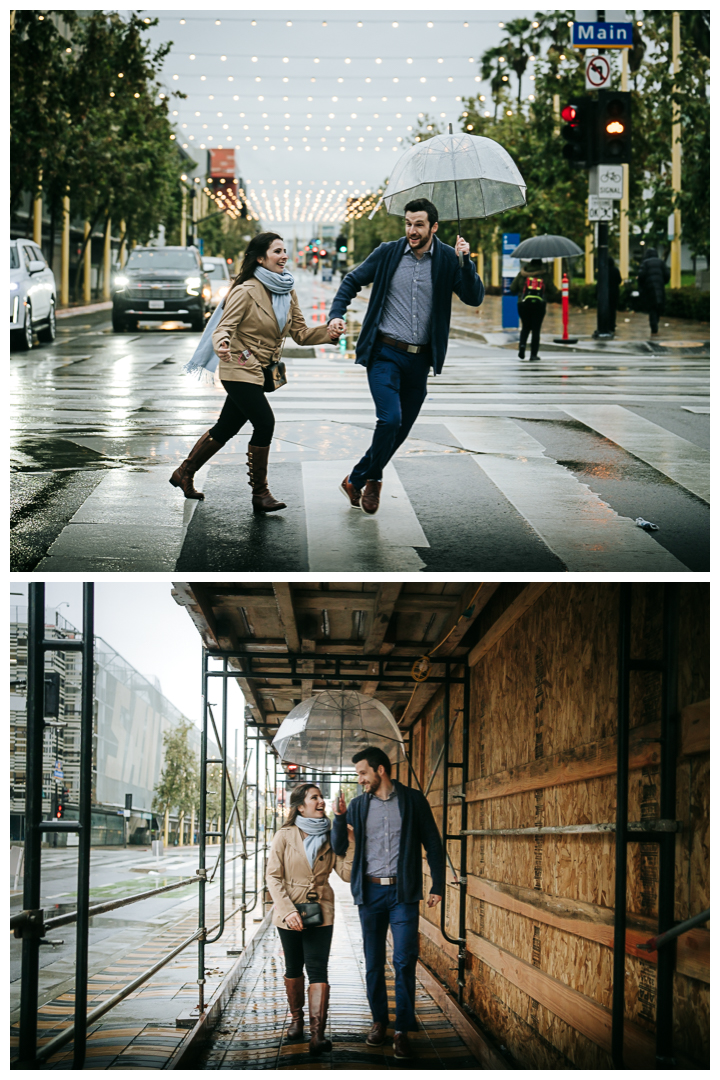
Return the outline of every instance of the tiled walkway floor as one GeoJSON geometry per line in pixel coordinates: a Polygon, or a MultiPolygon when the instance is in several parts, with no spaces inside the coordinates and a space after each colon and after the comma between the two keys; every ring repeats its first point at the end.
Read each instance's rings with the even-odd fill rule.
{"type": "MultiPolygon", "coordinates": [[[[284,1043],[283,1034],[288,1022],[283,960],[277,933],[271,926],[258,947],[253,961],[231,998],[217,1027],[200,1052],[195,1068],[204,1069],[373,1069],[398,1068],[427,1069],[478,1069],[479,1064],[434,1001],[418,983],[416,1011],[420,1030],[409,1035],[414,1055],[411,1062],[395,1062],[390,1034],[382,1048],[371,1048],[364,1043],[372,1021],[365,993],[362,943],[360,924],[347,887],[333,881],[336,897],[336,917],[329,968],[330,996],[329,1021],[326,1033],[333,1043],[332,1051],[314,1059],[308,1055],[307,1014],[305,1043],[284,1043]]],[[[394,1014],[393,972],[388,963],[387,975],[391,1020],[394,1014]]]]}

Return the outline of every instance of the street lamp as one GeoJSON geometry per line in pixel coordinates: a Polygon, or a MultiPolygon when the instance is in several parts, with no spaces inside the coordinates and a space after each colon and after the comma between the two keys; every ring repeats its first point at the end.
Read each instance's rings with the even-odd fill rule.
{"type": "Polygon", "coordinates": [[[65,606],[70,606],[69,601],[63,601],[55,607],[55,623],[57,627],[59,625],[58,618],[58,614],[60,607],[65,606]]]}

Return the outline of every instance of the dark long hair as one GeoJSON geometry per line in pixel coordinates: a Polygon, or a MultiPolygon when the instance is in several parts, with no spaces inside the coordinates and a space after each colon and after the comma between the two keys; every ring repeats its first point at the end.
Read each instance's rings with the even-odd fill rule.
{"type": "Polygon", "coordinates": [[[288,818],[282,827],[288,827],[294,825],[300,808],[303,804],[307,794],[310,789],[314,789],[321,790],[317,784],[313,782],[303,782],[295,786],[290,793],[289,808],[288,818]]]}
{"type": "Polygon", "coordinates": [[[274,240],[284,240],[279,234],[272,232],[263,232],[252,238],[245,252],[239,273],[234,280],[233,285],[241,284],[253,277],[258,264],[258,258],[264,257],[274,240]]]}

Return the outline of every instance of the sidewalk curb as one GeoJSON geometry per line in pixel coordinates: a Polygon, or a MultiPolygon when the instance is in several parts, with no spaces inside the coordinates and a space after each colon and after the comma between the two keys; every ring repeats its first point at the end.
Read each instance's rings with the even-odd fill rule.
{"type": "Polygon", "coordinates": [[[164,1070],[180,1069],[186,1067],[184,1061],[197,1042],[202,1041],[210,1029],[216,1025],[232,993],[238,984],[245,970],[253,958],[258,943],[271,924],[272,907],[266,914],[246,948],[226,975],[193,1028],[172,1053],[169,1059],[163,1067],[164,1070]]]}
{"type": "MultiPolygon", "coordinates": [[[[594,339],[581,339],[574,345],[565,345],[552,339],[541,338],[541,346],[554,347],[568,352],[585,353],[589,351],[618,353],[632,355],[663,356],[696,356],[702,358],[709,356],[709,342],[703,342],[691,347],[676,347],[643,341],[632,342],[624,341],[598,341],[594,339]]],[[[464,337],[479,341],[490,345],[484,333],[467,328],[451,326],[450,337],[464,337]]],[[[515,347],[517,343],[512,341],[504,345],[494,346],[499,348],[515,347]]]]}
{"type": "Polygon", "coordinates": [[[56,310],[56,319],[65,318],[77,315],[81,315],[112,309],[112,301],[104,301],[93,304],[71,308],[64,308],[56,310]]]}

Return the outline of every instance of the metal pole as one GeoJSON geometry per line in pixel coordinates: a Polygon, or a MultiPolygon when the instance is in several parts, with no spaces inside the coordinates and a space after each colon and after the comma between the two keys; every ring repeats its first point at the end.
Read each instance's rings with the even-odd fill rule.
{"type": "Polygon", "coordinates": [[[627,860],[628,781],[629,773],[629,688],[632,585],[620,584],[618,653],[617,753],[617,782],[615,848],[615,904],[611,1049],[613,1062],[616,1068],[624,1069],[624,1026],[627,860]]]}
{"type": "MultiPolygon", "coordinates": [[[[238,793],[237,778],[238,732],[236,727],[235,731],[234,750],[234,786],[237,800],[238,793]]],[[[237,815],[233,813],[233,856],[236,856],[237,840],[237,815]]],[[[232,895],[233,903],[236,899],[236,861],[233,857],[232,876],[232,895]]]]}
{"type": "Polygon", "coordinates": [[[22,942],[19,1056],[21,1061],[30,1062],[35,1059],[37,1034],[39,942],[43,932],[40,908],[41,888],[41,834],[39,828],[42,817],[44,674],[44,654],[42,648],[44,627],[45,586],[41,581],[29,584],[28,652],[27,673],[27,725],[26,790],[23,905],[25,910],[38,913],[32,927],[24,930],[22,942]]]}
{"type": "Polygon", "coordinates": [[[80,763],[79,826],[76,944],[75,1026],[73,1068],[83,1069],[86,1052],[89,914],[90,900],[90,861],[92,826],[93,711],[94,695],[94,583],[83,583],[83,630],[81,704],[81,742],[80,763]]]}
{"type": "MultiPolygon", "coordinates": [[[[611,332],[609,301],[609,289],[608,238],[609,230],[608,223],[600,221],[598,225],[598,258],[597,281],[597,322],[596,337],[608,336],[611,332]]],[[[605,11],[597,10],[597,22],[605,22],[605,11]]],[[[598,55],[602,55],[602,50],[598,49],[598,55]]]]}
{"type": "MultiPolygon", "coordinates": [[[[221,800],[220,817],[220,851],[218,856],[220,864],[220,882],[219,889],[220,919],[218,932],[213,938],[205,937],[206,943],[212,943],[220,939],[224,933],[225,911],[225,882],[226,852],[226,835],[227,831],[226,812],[227,784],[227,709],[228,681],[225,677],[222,681],[222,709],[220,754],[221,762],[221,783],[220,796],[221,800]]],[[[223,669],[226,673],[228,669],[228,660],[224,657],[223,664],[223,669]]]]}
{"type": "Polygon", "coordinates": [[[204,1010],[204,939],[205,917],[206,838],[207,824],[206,818],[207,806],[207,745],[208,723],[208,652],[203,648],[202,661],[202,719],[200,777],[200,801],[198,827],[198,875],[201,879],[199,883],[198,904],[198,927],[204,932],[198,940],[198,1007],[200,1016],[204,1010]]]}
{"type": "MultiPolygon", "coordinates": [[[[678,196],[681,190],[682,170],[681,142],[682,130],[679,104],[673,103],[671,176],[673,196],[678,196]]],[[[674,235],[671,244],[671,265],[670,288],[681,288],[681,209],[674,209],[674,235]]],[[[675,10],[672,14],[672,48],[673,74],[676,79],[680,70],[680,12],[675,10]]]]}
{"type": "MultiPolygon", "coordinates": [[[[462,770],[461,827],[461,833],[468,829],[468,813],[466,793],[468,778],[469,758],[470,754],[469,739],[470,668],[465,664],[465,680],[463,688],[462,770]]],[[[461,846],[459,885],[459,936],[466,939],[467,857],[468,844],[467,835],[463,835],[461,846]]],[[[465,949],[464,945],[459,948],[458,991],[459,1004],[462,1008],[465,983],[465,949]]]]}
{"type": "MultiPolygon", "coordinates": [[[[662,695],[661,729],[660,810],[661,817],[667,814],[674,816],[676,811],[676,792],[678,697],[677,679],[678,631],[678,600],[677,585],[664,585],[663,650],[664,669],[662,695]]],[[[675,949],[666,947],[658,953],[657,970],[656,1053],[657,1068],[676,1068],[673,1056],[673,984],[675,961],[675,949]]],[[[666,834],[659,837],[658,929],[660,936],[674,925],[674,880],[676,843],[674,834],[666,834]]]]}

